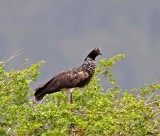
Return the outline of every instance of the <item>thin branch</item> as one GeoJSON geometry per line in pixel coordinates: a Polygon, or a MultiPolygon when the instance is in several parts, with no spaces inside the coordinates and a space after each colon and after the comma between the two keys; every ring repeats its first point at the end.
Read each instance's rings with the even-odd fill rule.
{"type": "Polygon", "coordinates": [[[74,111],[70,112],[75,115],[78,115],[87,116],[87,114],[79,111],[75,111],[73,112],[74,111]]]}
{"type": "Polygon", "coordinates": [[[25,51],[24,52],[24,47],[23,47],[17,51],[13,52],[11,56],[8,58],[6,58],[1,61],[0,60],[0,64],[4,64],[8,62],[12,59],[24,53],[25,51]]]}
{"type": "Polygon", "coordinates": [[[28,64],[29,64],[33,61],[29,60],[25,62],[18,68],[21,68],[27,65],[28,64]]]}
{"type": "MultiPolygon", "coordinates": [[[[95,77],[97,78],[102,74],[103,74],[108,66],[103,66],[101,72],[95,77]]],[[[118,61],[115,61],[114,64],[115,65],[118,61]]],[[[111,66],[110,69],[112,68],[111,66]]]]}
{"type": "Polygon", "coordinates": [[[79,111],[83,112],[87,107],[86,105],[84,108],[79,111]]]}
{"type": "Polygon", "coordinates": [[[103,73],[105,72],[105,69],[100,70],[102,71],[95,77],[97,78],[103,73]]]}
{"type": "Polygon", "coordinates": [[[160,102],[160,100],[156,100],[156,101],[151,102],[145,105],[149,105],[160,102]]]}
{"type": "Polygon", "coordinates": [[[145,103],[147,106],[147,103],[152,97],[155,93],[156,92],[152,93],[150,97],[149,97],[145,103]]]}

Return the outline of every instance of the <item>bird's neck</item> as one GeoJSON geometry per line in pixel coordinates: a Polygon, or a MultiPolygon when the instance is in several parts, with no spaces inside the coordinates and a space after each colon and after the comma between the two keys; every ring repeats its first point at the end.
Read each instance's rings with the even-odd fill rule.
{"type": "Polygon", "coordinates": [[[85,60],[88,58],[92,59],[94,61],[96,57],[96,56],[93,51],[89,53],[85,60]]]}
{"type": "Polygon", "coordinates": [[[86,70],[89,71],[90,74],[94,74],[95,66],[95,62],[92,58],[88,57],[86,57],[86,60],[85,58],[83,65],[82,63],[82,67],[86,70]]]}

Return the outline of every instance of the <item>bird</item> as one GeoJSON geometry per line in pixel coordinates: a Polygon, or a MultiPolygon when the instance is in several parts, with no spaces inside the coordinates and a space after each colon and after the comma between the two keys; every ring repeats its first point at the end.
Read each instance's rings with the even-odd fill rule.
{"type": "Polygon", "coordinates": [[[102,54],[99,48],[94,48],[87,56],[84,60],[83,64],[80,67],[69,69],[60,73],[55,75],[52,79],[48,81],[44,84],[39,85],[35,90],[35,91],[34,95],[37,101],[38,101],[42,100],[45,95],[61,91],[63,89],[67,89],[74,88],[78,87],[81,88],[85,86],[89,83],[92,78],[93,77],[96,66],[95,59],[98,55],[102,55],[102,54]]]}

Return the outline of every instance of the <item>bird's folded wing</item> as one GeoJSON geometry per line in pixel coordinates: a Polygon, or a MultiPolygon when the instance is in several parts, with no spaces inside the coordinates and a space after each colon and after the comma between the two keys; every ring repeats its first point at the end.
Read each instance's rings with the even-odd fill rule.
{"type": "Polygon", "coordinates": [[[79,84],[83,83],[89,76],[88,72],[87,71],[76,68],[75,69],[71,69],[67,71],[61,73],[55,76],[49,81],[44,85],[43,85],[40,87],[46,90],[46,93],[50,93],[57,92],[64,88],[70,88],[79,87],[79,84]]]}

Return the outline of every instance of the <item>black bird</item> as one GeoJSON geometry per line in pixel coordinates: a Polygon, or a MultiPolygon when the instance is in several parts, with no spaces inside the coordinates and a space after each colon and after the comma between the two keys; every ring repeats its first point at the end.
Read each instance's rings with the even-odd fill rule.
{"type": "Polygon", "coordinates": [[[34,90],[36,91],[35,94],[34,94],[37,101],[41,100],[46,94],[49,94],[61,91],[61,89],[66,88],[66,89],[71,88],[79,87],[83,87],[89,83],[94,73],[96,65],[95,64],[95,59],[98,55],[102,55],[99,48],[96,48],[90,52],[85,59],[84,62],[80,67],[67,70],[68,71],[64,71],[56,75],[50,80],[46,83],[42,85],[41,85],[37,88],[34,90]]]}

